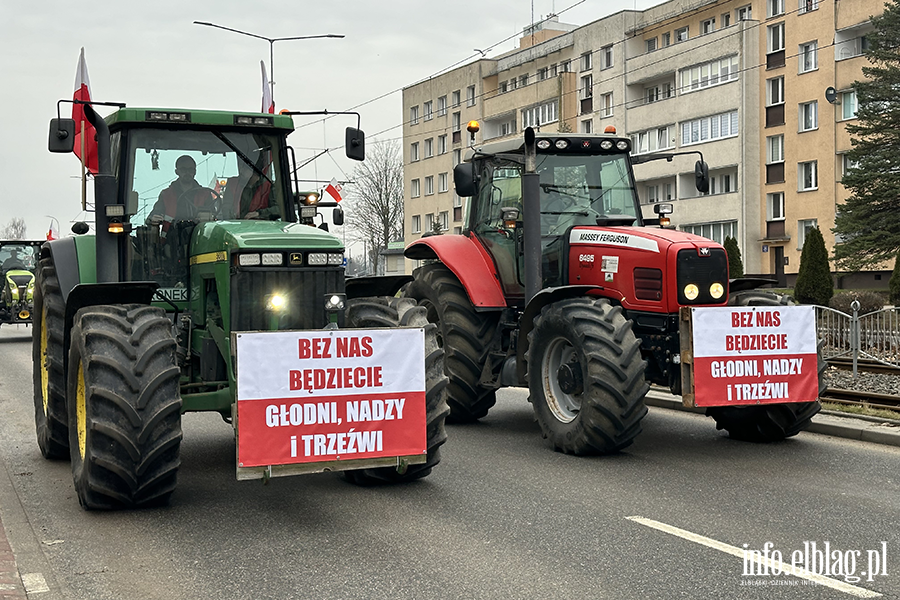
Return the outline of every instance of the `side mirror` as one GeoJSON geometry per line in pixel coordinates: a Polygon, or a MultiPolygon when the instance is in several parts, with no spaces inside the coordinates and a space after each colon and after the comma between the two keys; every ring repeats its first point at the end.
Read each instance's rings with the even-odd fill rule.
{"type": "Polygon", "coordinates": [[[352,160],[363,161],[365,158],[365,135],[362,130],[350,127],[347,127],[345,131],[345,148],[346,156],[352,160]]]}
{"type": "Polygon", "coordinates": [[[695,163],[695,182],[697,190],[702,193],[708,193],[709,189],[709,177],[708,164],[701,160],[695,163]]]}
{"type": "Polygon", "coordinates": [[[455,166],[453,174],[454,178],[454,183],[457,195],[461,197],[470,197],[475,195],[477,191],[477,180],[475,168],[475,164],[471,162],[467,163],[463,162],[455,166]]]}
{"type": "Polygon", "coordinates": [[[72,119],[51,119],[50,126],[48,144],[49,151],[55,153],[70,153],[74,150],[75,134],[75,121],[72,119]]]}
{"type": "Polygon", "coordinates": [[[342,226],[344,223],[344,215],[343,210],[339,207],[333,208],[333,215],[332,220],[335,226],[342,226]]]}
{"type": "Polygon", "coordinates": [[[82,221],[78,221],[73,224],[71,228],[72,232],[78,235],[82,235],[88,233],[89,227],[86,223],[82,221]]]}

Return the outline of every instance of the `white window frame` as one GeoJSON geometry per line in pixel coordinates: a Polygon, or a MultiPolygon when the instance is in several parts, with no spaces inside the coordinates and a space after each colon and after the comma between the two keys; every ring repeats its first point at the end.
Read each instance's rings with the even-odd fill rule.
{"type": "Polygon", "coordinates": [[[700,28],[701,35],[712,33],[716,31],[715,25],[716,21],[715,17],[713,17],[702,21],[700,28]]]}
{"type": "Polygon", "coordinates": [[[767,79],[766,92],[766,106],[774,106],[784,104],[784,76],[767,79]]]}
{"type": "Polygon", "coordinates": [[[798,14],[804,14],[818,9],[819,0],[799,0],[798,14]]]}
{"type": "Polygon", "coordinates": [[[807,219],[798,220],[797,239],[798,244],[797,249],[801,251],[805,242],[807,230],[818,227],[817,218],[807,219]]]}
{"type": "Polygon", "coordinates": [[[437,152],[439,156],[446,153],[448,149],[447,140],[447,135],[446,134],[438,136],[437,152]]]}
{"type": "Polygon", "coordinates": [[[752,5],[745,5],[747,6],[740,7],[735,10],[735,17],[737,21],[752,20],[752,5]]]}
{"type": "Polygon", "coordinates": [[[663,32],[660,37],[661,47],[667,47],[672,44],[671,39],[671,32],[663,32]]]}
{"type": "Polygon", "coordinates": [[[580,122],[580,133],[584,133],[588,134],[593,133],[592,119],[585,119],[580,122]]]}
{"type": "Polygon", "coordinates": [[[686,146],[739,136],[739,127],[738,111],[735,110],[698,119],[681,122],[682,146],[686,146]],[[728,133],[723,133],[726,129],[728,133]]]}
{"type": "Polygon", "coordinates": [[[785,4],[784,0],[766,0],[767,13],[767,17],[771,18],[777,16],[784,14],[785,10],[785,4]]]}
{"type": "Polygon", "coordinates": [[[449,188],[448,183],[448,172],[438,173],[438,193],[443,193],[447,192],[449,188]]]}
{"type": "Polygon", "coordinates": [[[842,178],[850,170],[858,168],[860,162],[850,160],[847,154],[845,153],[841,155],[842,157],[842,178]]]}
{"type": "Polygon", "coordinates": [[[428,121],[432,120],[433,116],[433,101],[427,101],[423,103],[423,120],[428,121]]]}
{"type": "Polygon", "coordinates": [[[424,195],[429,196],[434,194],[434,175],[429,175],[424,178],[424,195]]]}
{"type": "Polygon", "coordinates": [[[613,116],[614,111],[613,92],[608,92],[600,96],[601,103],[600,104],[600,117],[609,117],[613,116]]]}
{"type": "Polygon", "coordinates": [[[766,137],[766,151],[767,153],[766,164],[773,164],[784,163],[784,135],[782,134],[766,137]]]}
{"type": "Polygon", "coordinates": [[[414,106],[410,107],[410,125],[417,125],[419,121],[419,105],[414,106]]]}
{"type": "Polygon", "coordinates": [[[632,154],[636,155],[671,149],[675,147],[672,134],[674,130],[675,125],[665,126],[666,127],[655,128],[637,132],[631,135],[632,141],[632,154]]]}
{"type": "Polygon", "coordinates": [[[841,93],[841,120],[848,120],[857,118],[858,110],[857,95],[855,90],[845,92],[841,93]],[[850,109],[850,113],[848,117],[848,107],[850,109]]]}
{"type": "Polygon", "coordinates": [[[601,48],[602,65],[601,68],[604,69],[608,69],[614,66],[614,56],[613,45],[610,44],[601,48]]]}
{"type": "Polygon", "coordinates": [[[410,162],[416,162],[420,160],[419,147],[419,142],[413,142],[410,146],[410,162]]]}
{"type": "Polygon", "coordinates": [[[425,232],[432,232],[434,229],[434,213],[426,213],[425,216],[425,232]]]}
{"type": "Polygon", "coordinates": [[[449,211],[442,211],[439,213],[438,220],[442,231],[446,231],[449,230],[449,211]]]}
{"type": "Polygon", "coordinates": [[[686,41],[689,39],[689,26],[684,26],[686,27],[679,28],[675,30],[675,43],[678,43],[686,41]]]}
{"type": "Polygon", "coordinates": [[[714,86],[726,84],[739,79],[739,61],[738,56],[734,55],[684,68],[679,71],[680,90],[681,94],[692,92],[714,86]]]}
{"type": "Polygon", "coordinates": [[[454,90],[451,94],[451,103],[453,107],[458,107],[461,103],[461,90],[454,90]]]}
{"type": "Polygon", "coordinates": [[[738,232],[737,221],[720,221],[681,226],[681,230],[690,233],[709,239],[721,244],[724,243],[725,238],[730,237],[737,238],[738,232]]]}
{"type": "Polygon", "coordinates": [[[593,85],[592,74],[581,76],[580,81],[579,96],[581,100],[585,99],[593,97],[593,85]]]}
{"type": "Polygon", "coordinates": [[[813,131],[818,129],[818,101],[811,101],[809,102],[801,103],[799,106],[798,132],[813,131]]]}
{"type": "Polygon", "coordinates": [[[767,27],[767,53],[770,54],[785,50],[785,24],[783,21],[767,27]]]}
{"type": "Polygon", "coordinates": [[[580,71],[586,71],[592,69],[592,52],[587,52],[580,55],[580,71]]]}
{"type": "Polygon", "coordinates": [[[646,48],[647,53],[652,52],[658,49],[658,37],[654,37],[645,40],[646,48]]]}
{"type": "Polygon", "coordinates": [[[816,40],[799,45],[798,66],[798,72],[801,74],[818,70],[818,51],[817,40],[816,40]]]}
{"type": "Polygon", "coordinates": [[[813,191],[818,189],[817,160],[807,161],[798,163],[798,191],[802,192],[809,191],[813,191]],[[807,174],[810,174],[810,186],[806,187],[807,174]]]}
{"type": "Polygon", "coordinates": [[[476,105],[476,100],[475,87],[476,86],[472,85],[467,87],[467,106],[471,107],[476,105]]]}
{"type": "Polygon", "coordinates": [[[730,26],[731,15],[730,12],[726,12],[721,15],[721,24],[720,29],[726,28],[730,26]]]}
{"type": "Polygon", "coordinates": [[[767,215],[766,219],[768,222],[785,220],[785,199],[784,192],[775,192],[766,194],[766,203],[767,215]]]}
{"type": "Polygon", "coordinates": [[[422,231],[421,226],[421,215],[413,215],[411,218],[411,234],[421,234],[422,231]]]}
{"type": "Polygon", "coordinates": [[[423,158],[426,159],[430,158],[434,156],[434,143],[433,138],[428,138],[424,140],[423,154],[423,158]]]}
{"type": "Polygon", "coordinates": [[[420,197],[421,193],[420,183],[420,179],[416,178],[411,180],[410,193],[410,198],[416,198],[420,197]]]}
{"type": "Polygon", "coordinates": [[[647,202],[650,204],[659,202],[660,198],[659,185],[646,185],[645,187],[647,202]]]}
{"type": "Polygon", "coordinates": [[[446,116],[447,112],[447,98],[445,94],[444,96],[440,96],[437,100],[437,116],[446,116]]]}

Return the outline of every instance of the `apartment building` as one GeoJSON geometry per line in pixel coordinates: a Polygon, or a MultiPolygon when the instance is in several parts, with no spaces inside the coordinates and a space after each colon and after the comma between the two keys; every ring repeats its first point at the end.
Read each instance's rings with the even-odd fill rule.
{"type": "MultiPolygon", "coordinates": [[[[658,152],[679,153],[670,161],[651,161],[635,165],[636,182],[645,215],[651,215],[654,202],[674,203],[673,225],[723,243],[726,235],[738,239],[746,273],[775,276],[790,285],[796,275],[806,230],[819,225],[830,248],[835,211],[847,194],[839,182],[848,165],[842,154],[852,147],[844,126],[855,118],[856,102],[850,87],[860,77],[870,16],[884,9],[880,0],[671,0],[644,11],[622,11],[578,28],[551,20],[524,31],[518,48],[492,59],[483,59],[404,89],[404,159],[408,192],[405,200],[407,244],[440,223],[442,231],[461,233],[463,225],[461,202],[452,191],[452,171],[468,141],[465,123],[476,118],[483,124],[475,143],[520,134],[528,126],[554,132],[591,133],[611,127],[632,138],[635,158],[658,152]],[[694,185],[694,164],[701,154],[710,167],[710,193],[699,195],[694,185]],[[443,97],[460,100],[456,116],[438,116],[436,106],[448,106],[443,97]],[[448,135],[449,147],[438,140],[448,135]]],[[[877,287],[884,273],[847,274],[843,285],[877,287]]]]}

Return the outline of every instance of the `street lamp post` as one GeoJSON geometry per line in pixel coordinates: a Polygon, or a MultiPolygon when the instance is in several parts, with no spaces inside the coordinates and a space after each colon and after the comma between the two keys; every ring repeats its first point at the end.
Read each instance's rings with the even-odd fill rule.
{"type": "Polygon", "coordinates": [[[270,43],[270,67],[269,71],[270,79],[270,87],[273,103],[274,101],[274,88],[275,82],[273,61],[274,63],[274,43],[278,41],[284,41],[323,38],[344,38],[345,36],[341,34],[329,34],[302,36],[271,38],[227,27],[208,22],[194,21],[195,24],[213,27],[264,40],[270,43]]]}

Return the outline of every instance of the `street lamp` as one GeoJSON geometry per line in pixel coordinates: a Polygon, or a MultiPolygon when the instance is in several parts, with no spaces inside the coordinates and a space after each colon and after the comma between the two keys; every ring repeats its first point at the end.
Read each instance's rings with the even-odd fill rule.
{"type": "Polygon", "coordinates": [[[273,65],[274,59],[274,54],[273,47],[275,42],[280,41],[284,41],[323,38],[343,38],[346,36],[339,34],[330,34],[288,37],[271,38],[239,30],[207,22],[194,21],[195,24],[213,27],[268,41],[270,45],[270,67],[269,71],[270,77],[270,86],[273,103],[274,101],[274,69],[273,65]]]}

